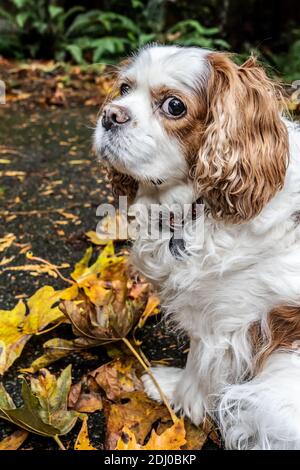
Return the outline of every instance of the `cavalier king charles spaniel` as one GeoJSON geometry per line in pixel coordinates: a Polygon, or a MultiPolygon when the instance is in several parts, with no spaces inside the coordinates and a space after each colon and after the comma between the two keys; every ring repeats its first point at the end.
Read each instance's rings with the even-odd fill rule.
{"type": "MultiPolygon", "coordinates": [[[[137,269],[158,288],[164,312],[190,337],[190,348],[185,369],[155,366],[152,371],[172,406],[199,425],[208,413],[218,424],[227,449],[300,449],[300,237],[300,128],[283,115],[280,87],[268,77],[252,56],[242,65],[235,64],[228,54],[196,48],[154,45],[142,49],[138,54],[121,64],[116,86],[118,90],[104,106],[95,131],[95,147],[101,161],[106,163],[115,193],[125,195],[147,208],[154,204],[180,207],[200,201],[204,207],[203,216],[183,223],[180,240],[170,244],[174,236],[152,237],[143,230],[133,243],[132,259],[137,269]],[[197,233],[203,233],[203,242],[198,244],[197,233]]],[[[143,379],[147,394],[155,400],[161,399],[150,377],[146,375],[143,379]]]]}

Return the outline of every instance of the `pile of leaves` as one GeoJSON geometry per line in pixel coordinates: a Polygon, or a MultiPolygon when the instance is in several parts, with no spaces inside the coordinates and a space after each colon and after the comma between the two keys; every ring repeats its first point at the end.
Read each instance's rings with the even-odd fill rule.
{"type": "Polygon", "coordinates": [[[60,449],[65,450],[70,447],[64,444],[64,439],[79,420],[83,422],[74,446],[75,450],[98,450],[91,444],[88,433],[88,420],[90,415],[103,410],[106,422],[105,449],[153,449],[201,449],[209,436],[219,442],[211,423],[207,421],[198,429],[188,421],[176,416],[159,388],[162,404],[156,403],[149,399],[143,390],[141,375],[146,372],[151,373],[148,360],[139,349],[140,343],[136,338],[138,330],[142,328],[149,317],[160,313],[159,300],[153,292],[150,285],[129,266],[125,248],[116,252],[113,242],[99,239],[95,233],[88,233],[89,238],[98,246],[88,248],[83,257],[75,266],[70,278],[64,278],[58,267],[27,253],[29,263],[42,262],[66,282],[66,288],[56,290],[46,284],[26,300],[21,299],[11,311],[0,310],[0,373],[4,378],[7,371],[21,355],[26,344],[34,335],[41,335],[54,329],[64,322],[74,331],[71,339],[57,337],[44,342],[44,354],[33,361],[28,368],[20,369],[22,385],[22,405],[17,407],[3,384],[0,385],[0,418],[15,424],[19,429],[0,442],[0,449],[20,449],[30,432],[56,441],[60,449]],[[72,383],[71,365],[67,366],[56,376],[47,369],[49,365],[69,356],[73,351],[83,351],[96,346],[106,348],[112,360],[85,374],[78,382],[72,383]]]}
{"type": "Polygon", "coordinates": [[[99,106],[110,91],[114,75],[113,70],[100,65],[90,66],[75,66],[61,62],[47,61],[43,61],[19,62],[5,59],[0,57],[0,79],[5,82],[6,88],[6,99],[7,107],[15,103],[19,105],[24,103],[27,106],[39,106],[43,107],[48,106],[99,106]]]}

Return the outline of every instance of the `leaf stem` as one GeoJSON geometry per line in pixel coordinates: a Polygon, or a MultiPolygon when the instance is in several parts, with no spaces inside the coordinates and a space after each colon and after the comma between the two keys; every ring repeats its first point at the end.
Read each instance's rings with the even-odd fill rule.
{"type": "Polygon", "coordinates": [[[58,445],[60,449],[65,451],[66,449],[62,442],[61,441],[58,435],[54,435],[53,438],[56,442],[58,445]]]}
{"type": "Polygon", "coordinates": [[[42,258],[31,255],[26,257],[31,260],[36,261],[37,261],[42,263],[50,267],[50,269],[51,269],[56,272],[57,275],[64,281],[72,285],[76,284],[75,282],[71,280],[66,278],[60,273],[59,268],[46,260],[42,258]]]}
{"type": "Polygon", "coordinates": [[[61,324],[66,322],[66,320],[67,319],[63,318],[61,320],[50,327],[46,329],[39,331],[35,333],[35,336],[41,335],[47,333],[51,331],[61,324]]]}
{"type": "Polygon", "coordinates": [[[140,363],[147,373],[151,378],[157,389],[162,400],[169,412],[174,424],[176,423],[178,419],[176,415],[172,409],[166,397],[156,379],[151,369],[142,358],[127,338],[123,337],[122,340],[127,346],[140,363]]]}

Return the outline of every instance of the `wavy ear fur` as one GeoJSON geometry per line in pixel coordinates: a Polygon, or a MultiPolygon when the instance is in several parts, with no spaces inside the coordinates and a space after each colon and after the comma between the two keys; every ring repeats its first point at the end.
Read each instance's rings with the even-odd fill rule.
{"type": "Polygon", "coordinates": [[[214,217],[226,222],[239,223],[249,220],[256,216],[283,185],[288,161],[288,137],[286,128],[281,118],[281,112],[279,103],[280,89],[274,82],[267,77],[263,69],[256,62],[252,56],[241,66],[235,65],[225,53],[211,53],[208,57],[211,68],[211,74],[208,85],[207,112],[199,153],[193,171],[197,193],[206,200],[214,217]]]}

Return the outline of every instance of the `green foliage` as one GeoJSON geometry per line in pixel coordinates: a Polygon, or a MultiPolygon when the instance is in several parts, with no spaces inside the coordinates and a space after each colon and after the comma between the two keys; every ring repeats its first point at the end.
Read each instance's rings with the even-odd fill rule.
{"type": "Polygon", "coordinates": [[[219,48],[228,49],[229,45],[224,39],[219,38],[220,32],[219,28],[207,28],[202,25],[196,20],[185,20],[175,24],[173,27],[168,30],[166,37],[170,42],[174,42],[181,45],[186,46],[197,46],[205,48],[219,48]]]}
{"type": "Polygon", "coordinates": [[[291,81],[300,80],[300,30],[296,30],[294,33],[295,40],[291,45],[289,49],[287,54],[283,54],[272,56],[276,66],[281,70],[286,80],[291,81]]]}
{"type": "Polygon", "coordinates": [[[97,9],[86,11],[82,6],[76,6],[66,11],[54,1],[48,0],[11,0],[12,7],[9,14],[6,10],[0,9],[0,16],[3,20],[5,25],[0,38],[0,54],[13,55],[18,58],[22,56],[35,58],[39,57],[66,60],[70,59],[79,64],[91,62],[114,62],[121,57],[150,42],[159,42],[169,44],[174,43],[188,46],[192,45],[210,48],[228,48],[228,44],[220,37],[220,30],[216,28],[207,28],[196,20],[182,20],[168,29],[165,25],[165,0],[133,0],[129,3],[130,17],[113,11],[104,11],[97,9]]]}
{"type": "Polygon", "coordinates": [[[4,21],[4,25],[0,39],[0,54],[4,54],[10,51],[10,55],[21,56],[37,57],[43,53],[46,58],[51,57],[56,57],[56,53],[59,53],[65,44],[65,36],[66,26],[71,17],[84,10],[82,6],[76,6],[65,12],[63,8],[47,0],[11,0],[12,7],[9,13],[0,8],[0,16],[4,21]]]}
{"type": "MultiPolygon", "coordinates": [[[[224,31],[234,41],[233,29],[230,36],[230,21],[229,14],[234,6],[228,2],[226,8],[220,9],[223,0],[203,0],[197,3],[186,0],[129,0],[125,1],[115,0],[98,0],[103,9],[88,10],[85,6],[75,6],[67,10],[63,6],[66,0],[6,0],[7,9],[0,8],[0,55],[21,58],[31,58],[54,59],[58,61],[70,61],[78,64],[105,63],[113,63],[148,43],[176,44],[186,46],[197,46],[212,49],[230,49],[224,31]],[[219,27],[210,27],[215,24],[223,25],[219,27]],[[175,18],[180,20],[174,23],[175,18]]],[[[274,48],[262,47],[258,50],[253,49],[253,44],[241,40],[239,45],[240,53],[236,58],[238,64],[246,59],[251,51],[272,68],[271,73],[279,72],[288,80],[292,81],[300,78],[300,31],[291,28],[284,31],[280,43],[274,44],[274,48]],[[291,44],[286,54],[278,52],[274,54],[273,50],[283,50],[283,44],[291,44]]],[[[86,3],[78,0],[81,5],[86,3]]]]}

